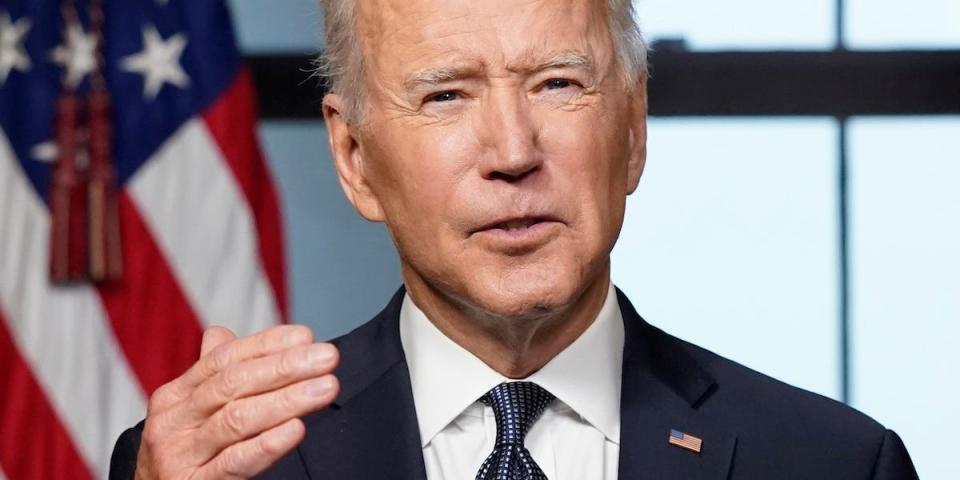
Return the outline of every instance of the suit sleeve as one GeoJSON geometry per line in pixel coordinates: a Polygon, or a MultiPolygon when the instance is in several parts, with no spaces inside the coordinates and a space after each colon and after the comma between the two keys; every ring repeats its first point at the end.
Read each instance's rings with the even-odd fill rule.
{"type": "Polygon", "coordinates": [[[879,450],[874,466],[872,480],[918,480],[918,475],[904,444],[898,435],[891,430],[887,430],[879,450]]]}
{"type": "Polygon", "coordinates": [[[138,425],[125,431],[119,438],[116,443],[111,458],[110,465],[109,480],[133,480],[135,476],[137,458],[142,434],[143,422],[140,422],[138,425]]]}

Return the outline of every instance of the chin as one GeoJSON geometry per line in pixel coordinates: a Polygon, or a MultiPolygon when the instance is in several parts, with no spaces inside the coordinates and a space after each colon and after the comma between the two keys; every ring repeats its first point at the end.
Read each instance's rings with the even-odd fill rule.
{"type": "Polygon", "coordinates": [[[476,307],[494,316],[521,319],[534,319],[555,314],[571,306],[582,293],[584,287],[579,268],[567,268],[557,265],[546,265],[540,264],[508,268],[498,271],[487,269],[474,278],[474,284],[469,288],[471,301],[476,307]]]}

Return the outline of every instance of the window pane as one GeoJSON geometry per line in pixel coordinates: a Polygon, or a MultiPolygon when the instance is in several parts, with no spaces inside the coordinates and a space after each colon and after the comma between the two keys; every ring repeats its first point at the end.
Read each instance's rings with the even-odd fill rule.
{"type": "Polygon", "coordinates": [[[398,259],[389,236],[382,225],[366,222],[354,210],[342,193],[329,153],[326,130],[322,122],[267,122],[260,128],[263,145],[280,191],[284,216],[287,263],[291,288],[293,321],[311,326],[318,338],[328,339],[343,334],[370,318],[380,310],[401,282],[398,259]]]}
{"type": "Polygon", "coordinates": [[[839,390],[837,275],[837,128],[833,119],[749,119],[675,120],[655,119],[650,122],[648,163],[638,191],[629,199],[624,227],[612,260],[614,281],[631,297],[642,316],[671,333],[785,381],[836,398],[839,390]]]}
{"type": "Polygon", "coordinates": [[[745,49],[750,50],[791,49],[832,49],[836,44],[834,0],[807,0],[797,1],[739,0],[717,1],[687,0],[637,0],[636,4],[640,23],[648,39],[652,41],[668,38],[673,39],[680,38],[685,39],[689,48],[699,50],[745,49]]]}
{"type": "Polygon", "coordinates": [[[233,15],[239,43],[243,51],[250,53],[267,52],[312,53],[319,51],[322,37],[322,25],[319,0],[229,0],[228,4],[233,15]]]}
{"type": "Polygon", "coordinates": [[[960,0],[846,0],[846,41],[849,48],[873,49],[892,48],[948,48],[960,46],[960,0]]]}
{"type": "Polygon", "coordinates": [[[960,242],[960,117],[922,118],[854,119],[850,124],[852,260],[853,404],[899,433],[910,450],[922,479],[960,479],[960,465],[956,462],[953,445],[940,434],[960,430],[960,411],[956,406],[960,386],[960,242]]]}

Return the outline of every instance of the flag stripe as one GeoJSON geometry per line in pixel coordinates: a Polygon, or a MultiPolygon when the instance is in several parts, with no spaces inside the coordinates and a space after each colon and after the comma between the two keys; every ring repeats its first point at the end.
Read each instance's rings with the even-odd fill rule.
{"type": "Polygon", "coordinates": [[[244,68],[221,98],[204,113],[203,117],[212,137],[217,144],[249,206],[253,212],[260,254],[265,272],[271,284],[282,321],[288,321],[285,265],[281,219],[278,197],[271,174],[263,157],[255,134],[258,115],[252,77],[248,69],[244,68]]]}
{"type": "Polygon", "coordinates": [[[696,452],[700,451],[702,445],[702,441],[695,437],[684,436],[682,439],[671,436],[668,443],[692,450],[696,452]]]}
{"type": "Polygon", "coordinates": [[[3,471],[8,472],[10,480],[48,479],[59,479],[63,478],[80,479],[91,478],[90,470],[74,448],[72,441],[49,404],[43,391],[34,378],[28,365],[23,361],[7,329],[3,311],[0,309],[0,384],[4,385],[5,391],[0,397],[0,464],[0,480],[4,477],[3,471]],[[44,461],[33,461],[30,455],[24,455],[24,449],[43,449],[45,456],[44,461]]]}
{"type": "Polygon", "coordinates": [[[141,216],[127,194],[122,192],[119,199],[123,259],[124,281],[106,284],[98,287],[113,330],[126,357],[144,390],[148,395],[186,370],[197,358],[200,347],[202,331],[198,320],[141,216]]]}
{"type": "MultiPolygon", "coordinates": [[[[0,86],[0,480],[27,480],[35,478],[107,478],[113,445],[120,432],[144,418],[148,394],[180,373],[196,359],[204,326],[220,323],[243,335],[286,321],[288,304],[279,199],[257,141],[256,105],[250,72],[241,67],[224,1],[162,3],[151,9],[130,8],[129,2],[106,2],[101,15],[76,15],[60,11],[56,0],[14,0],[0,8],[33,25],[23,46],[35,67],[13,73],[0,86]],[[87,180],[84,158],[92,158],[97,179],[118,178],[120,249],[124,270],[121,279],[109,281],[82,266],[73,284],[52,284],[50,278],[51,215],[45,202],[57,168],[59,185],[74,180],[92,196],[102,184],[87,180]],[[80,115],[76,132],[69,128],[70,110],[56,108],[56,99],[70,89],[55,79],[58,67],[47,52],[66,42],[63,31],[80,32],[99,47],[94,53],[104,61],[104,83],[92,81],[75,93],[90,100],[110,98],[111,115],[80,115]],[[75,152],[62,142],[85,131],[91,133],[75,152]],[[78,172],[37,161],[65,161],[74,154],[78,172]],[[177,74],[178,79],[156,77],[158,67],[177,74]],[[140,57],[143,69],[124,68],[140,57]],[[111,144],[109,158],[100,154],[111,144]]],[[[93,225],[110,225],[110,211],[93,208],[76,220],[93,225]]],[[[103,250],[82,248],[88,238],[76,236],[78,258],[102,259],[103,250]]],[[[99,198],[79,193],[77,207],[99,198]]]]}
{"type": "Polygon", "coordinates": [[[0,130],[0,233],[0,299],[0,307],[6,315],[6,324],[13,342],[37,381],[84,461],[93,467],[94,477],[105,477],[112,446],[106,439],[115,438],[125,429],[142,418],[146,403],[141,389],[120,352],[95,290],[83,285],[52,287],[48,276],[50,221],[46,208],[25,176],[4,133],[0,130]]]}
{"type": "Polygon", "coordinates": [[[204,123],[195,119],[183,125],[130,182],[127,188],[191,304],[205,325],[224,325],[242,336],[278,323],[280,317],[273,291],[264,274],[255,236],[256,232],[251,211],[204,123]]]}

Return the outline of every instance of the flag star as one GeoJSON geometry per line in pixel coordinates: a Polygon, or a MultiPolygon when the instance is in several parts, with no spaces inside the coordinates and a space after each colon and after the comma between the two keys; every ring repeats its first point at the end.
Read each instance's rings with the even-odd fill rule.
{"type": "Polygon", "coordinates": [[[24,17],[11,24],[9,13],[3,12],[0,16],[0,85],[4,84],[10,73],[14,69],[24,73],[31,68],[31,62],[23,46],[24,38],[32,26],[30,21],[24,17]]]}
{"type": "Polygon", "coordinates": [[[154,100],[165,82],[180,88],[185,88],[190,84],[190,80],[179,63],[179,59],[187,43],[186,36],[181,33],[174,35],[164,41],[153,25],[145,25],[143,29],[143,50],[123,59],[122,68],[130,72],[139,73],[144,76],[144,97],[149,100],[154,100]]]}
{"type": "Polygon", "coordinates": [[[31,155],[35,160],[46,163],[53,163],[57,158],[59,154],[59,149],[55,141],[50,140],[36,145],[31,149],[31,155]]]}
{"type": "Polygon", "coordinates": [[[51,56],[54,61],[66,70],[66,82],[70,87],[75,88],[82,82],[84,77],[95,70],[97,66],[96,52],[97,40],[93,35],[85,35],[82,29],[78,24],[68,26],[65,42],[54,49],[51,56]]]}

